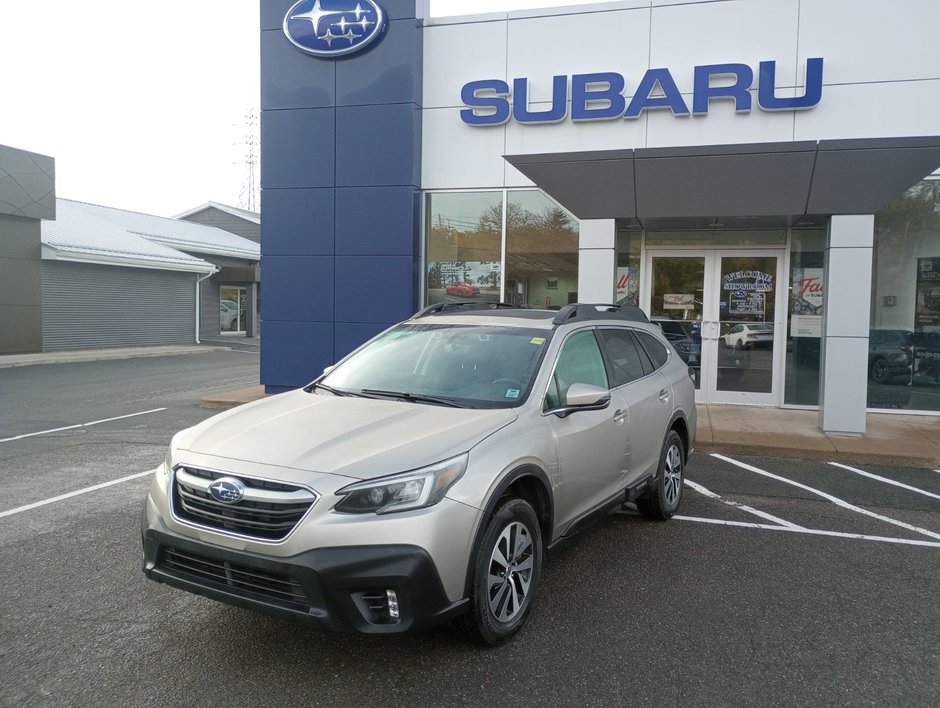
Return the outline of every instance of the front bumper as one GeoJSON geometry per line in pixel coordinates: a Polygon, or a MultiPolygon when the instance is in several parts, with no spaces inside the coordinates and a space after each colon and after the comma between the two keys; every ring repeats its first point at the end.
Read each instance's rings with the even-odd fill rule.
{"type": "Polygon", "coordinates": [[[369,633],[396,633],[428,627],[445,622],[465,610],[468,600],[449,602],[433,561],[422,548],[406,545],[384,545],[320,548],[285,557],[264,556],[250,552],[226,549],[150,528],[143,533],[144,556],[143,569],[148,578],[222,602],[278,616],[308,621],[330,630],[369,633]],[[395,618],[387,590],[393,590],[400,617],[395,618]]]}

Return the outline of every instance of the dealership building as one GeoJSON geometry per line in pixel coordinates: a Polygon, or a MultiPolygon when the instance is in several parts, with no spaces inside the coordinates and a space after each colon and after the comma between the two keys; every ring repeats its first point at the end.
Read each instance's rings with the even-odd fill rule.
{"type": "Polygon", "coordinates": [[[663,329],[693,370],[700,402],[818,408],[820,428],[831,433],[864,434],[868,410],[940,413],[940,55],[934,49],[940,6],[935,0],[644,0],[449,18],[428,18],[425,1],[401,0],[261,0],[262,198],[262,269],[264,274],[262,382],[271,393],[302,385],[364,341],[427,304],[481,300],[550,309],[577,302],[639,304],[663,329]]]}

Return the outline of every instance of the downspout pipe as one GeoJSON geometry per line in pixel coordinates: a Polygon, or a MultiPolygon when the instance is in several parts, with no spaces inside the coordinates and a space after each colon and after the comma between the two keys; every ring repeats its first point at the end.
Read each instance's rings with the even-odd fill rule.
{"type": "Polygon", "coordinates": [[[220,268],[216,267],[213,271],[207,273],[200,277],[197,277],[195,285],[195,343],[200,345],[200,318],[201,296],[201,283],[212,276],[219,272],[220,268]]]}

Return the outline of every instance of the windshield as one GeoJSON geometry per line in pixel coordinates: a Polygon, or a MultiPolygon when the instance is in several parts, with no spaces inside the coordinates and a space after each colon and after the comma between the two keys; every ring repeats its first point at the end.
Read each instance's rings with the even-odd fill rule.
{"type": "Polygon", "coordinates": [[[422,403],[435,403],[434,398],[452,402],[465,407],[486,408],[515,407],[525,400],[541,359],[551,335],[551,331],[499,326],[423,324],[402,324],[382,336],[331,371],[320,381],[338,392],[390,397],[422,403]]]}

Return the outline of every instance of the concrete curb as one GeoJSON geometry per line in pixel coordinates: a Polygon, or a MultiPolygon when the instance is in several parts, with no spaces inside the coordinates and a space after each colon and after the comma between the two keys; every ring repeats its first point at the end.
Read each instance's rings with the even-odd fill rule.
{"type": "Polygon", "coordinates": [[[231,351],[231,347],[193,345],[138,348],[128,348],[56,352],[0,356],[0,368],[7,368],[47,364],[57,364],[138,358],[147,358],[193,354],[204,354],[231,351]]]}

